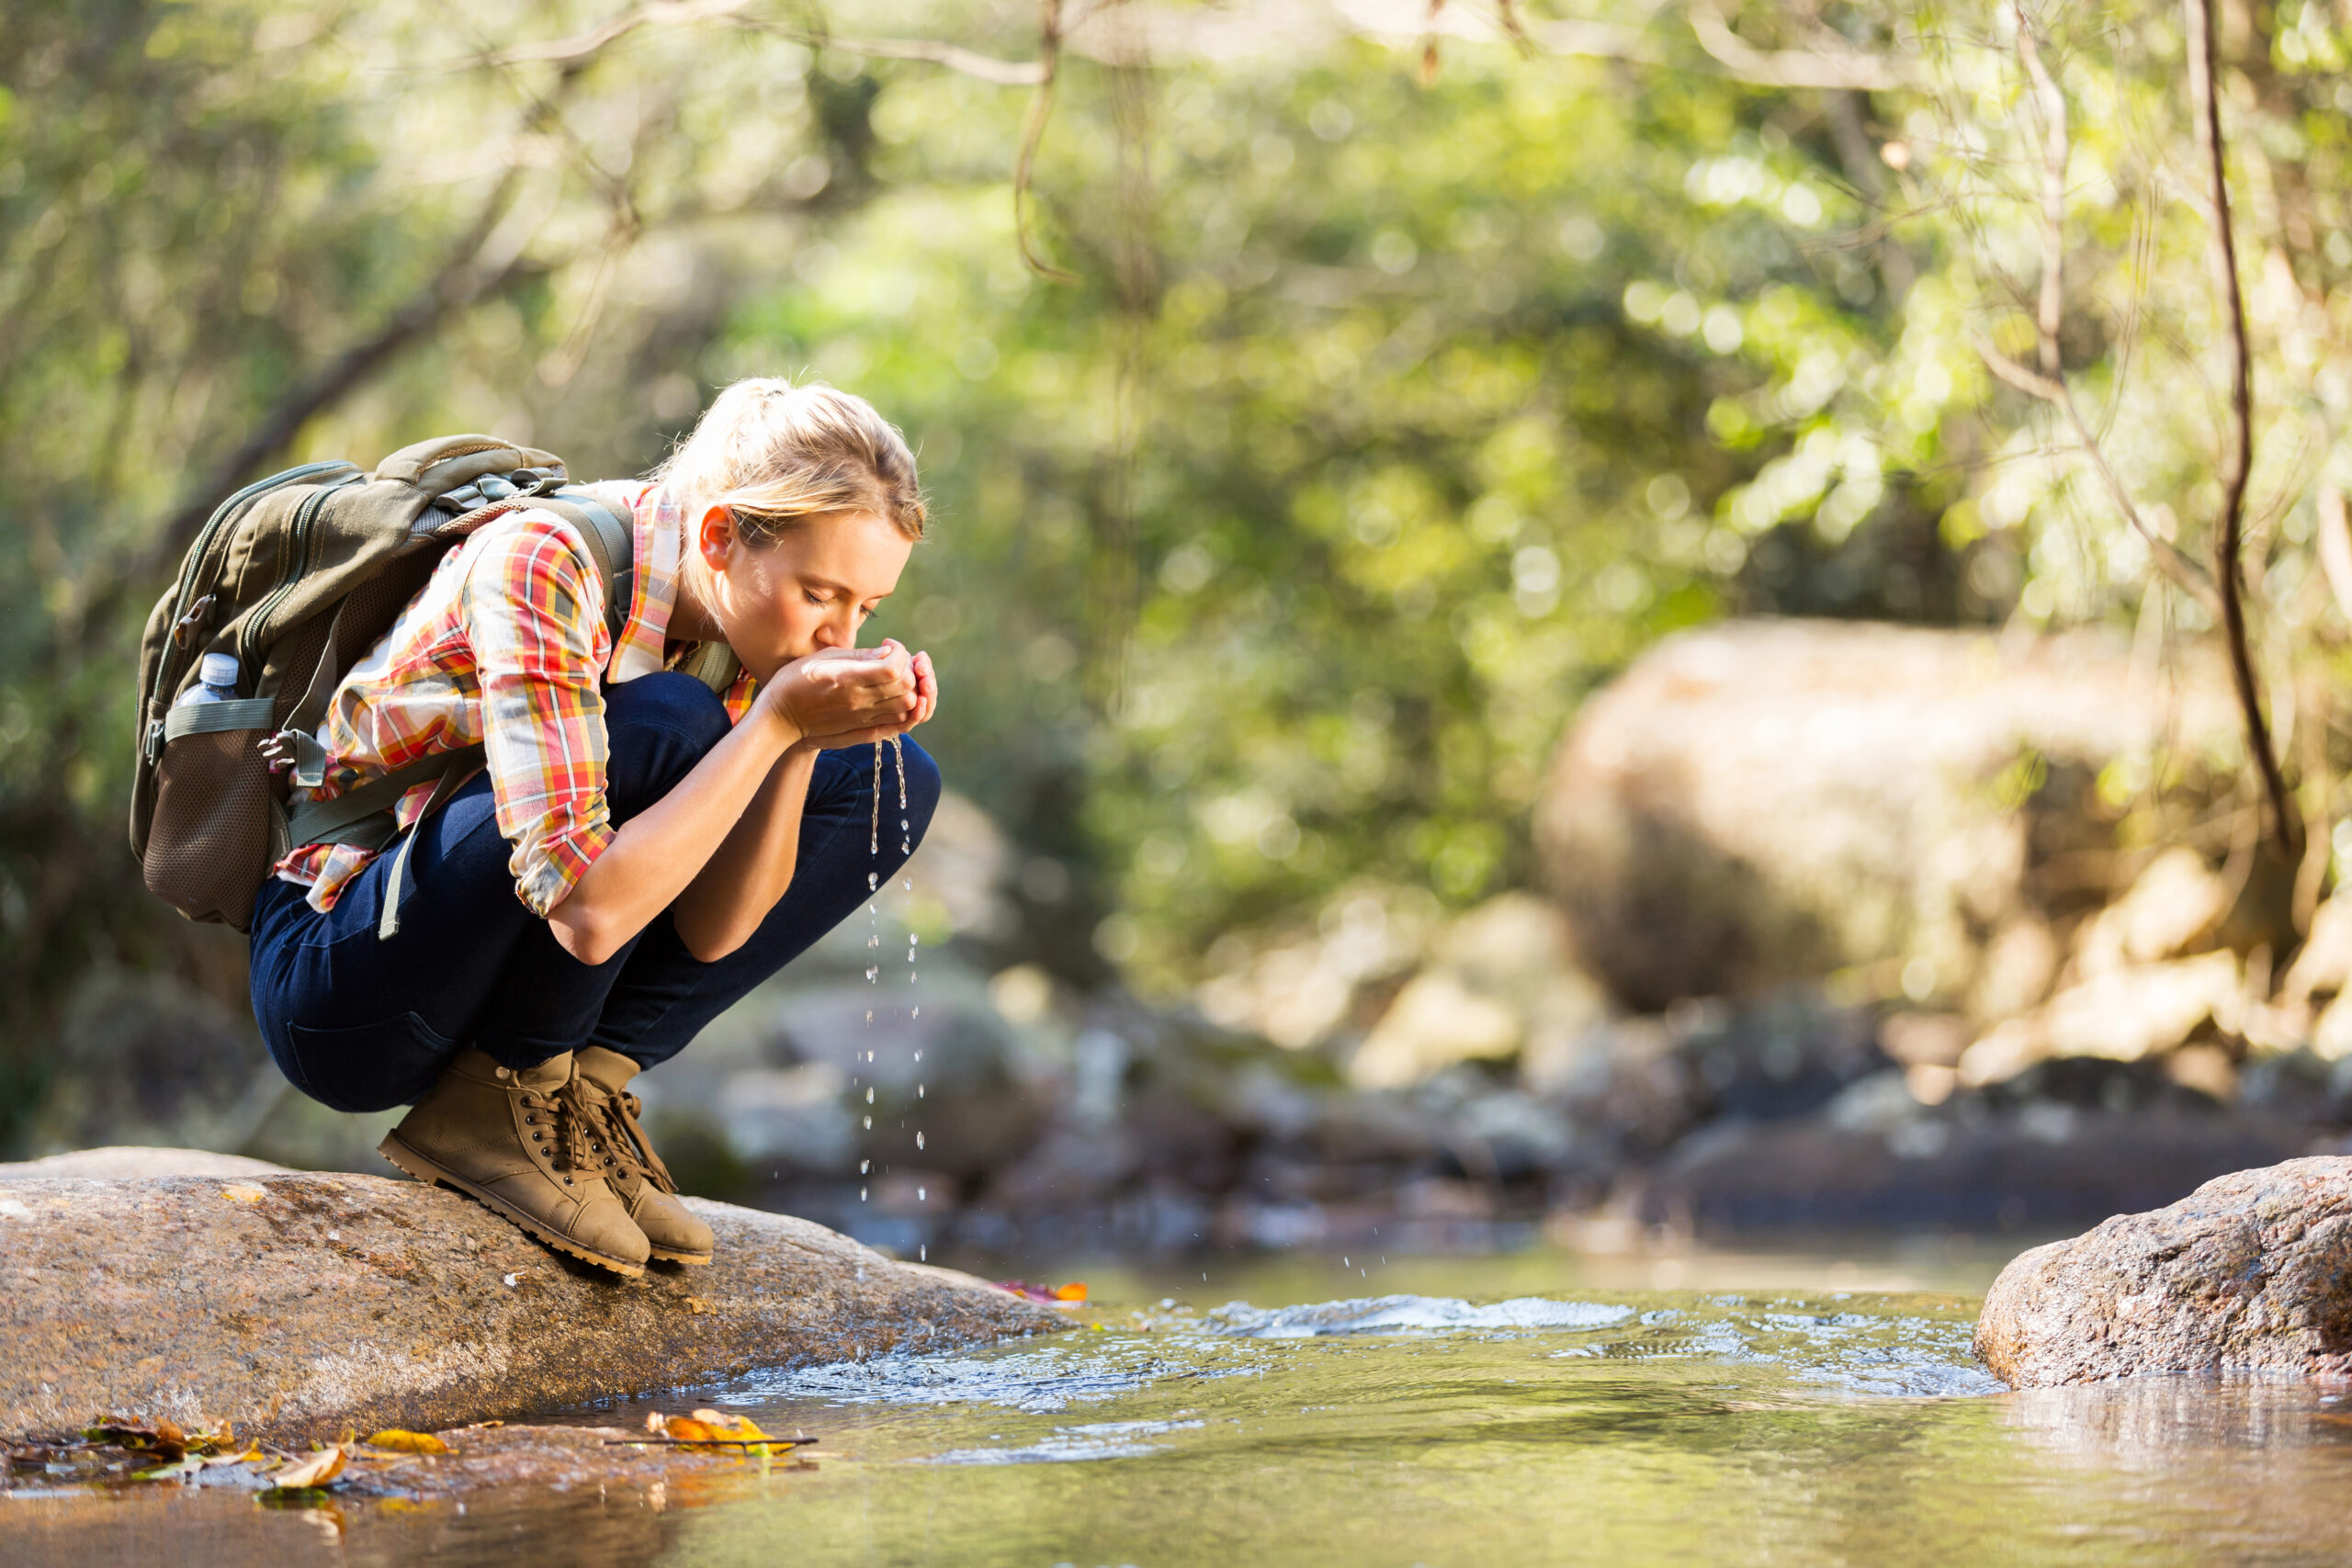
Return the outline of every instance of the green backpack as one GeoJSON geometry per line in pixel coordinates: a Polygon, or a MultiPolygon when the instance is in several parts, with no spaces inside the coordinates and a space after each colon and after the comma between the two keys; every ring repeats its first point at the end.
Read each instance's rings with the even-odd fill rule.
{"type": "MultiPolygon", "coordinates": [[[[256,481],[220,503],[187,553],[175,583],[158,602],[141,641],[137,768],[130,834],[148,887],[188,918],[248,929],[256,894],[277,859],[302,843],[349,842],[380,848],[394,831],[391,806],[419,783],[440,781],[427,810],[437,808],[482,761],[480,746],[435,754],[334,799],[289,809],[289,786],[319,784],[327,761],[314,736],[344,673],[388,631],[447,550],[495,516],[526,506],[554,510],[576,526],[604,588],[606,626],[617,637],[632,597],[634,558],[631,521],[587,491],[570,488],[560,458],[491,435],[452,435],[411,446],[387,457],[369,474],[345,461],[310,463],[256,481]],[[184,703],[209,652],[233,656],[239,671],[231,699],[184,703]]],[[[396,928],[396,881],[384,915],[385,935],[396,928]]]]}

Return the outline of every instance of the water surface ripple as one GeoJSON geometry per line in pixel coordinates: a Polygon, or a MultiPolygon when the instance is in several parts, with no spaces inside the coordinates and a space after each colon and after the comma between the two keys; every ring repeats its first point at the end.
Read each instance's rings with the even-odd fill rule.
{"type": "Polygon", "coordinates": [[[1090,1309],[1076,1333],[989,1348],[770,1372],[563,1417],[633,1426],[649,1407],[729,1406],[775,1429],[821,1433],[815,1469],[742,1473],[693,1492],[484,1497],[467,1511],[344,1507],[331,1531],[226,1498],[117,1503],[99,1514],[0,1502],[0,1558],[29,1562],[190,1559],[510,1564],[516,1533],[560,1532],[568,1562],[724,1564],[1293,1565],[1693,1562],[1864,1564],[1920,1561],[2109,1564],[2299,1563],[2352,1560],[2352,1417],[2330,1390],[2281,1382],[2168,1380],[2020,1394],[2005,1392],[1967,1354],[1975,1301],[1958,1295],[1528,1289],[1524,1271],[1452,1264],[1455,1292],[1284,1293],[1267,1277],[1194,1300],[1090,1309]]]}

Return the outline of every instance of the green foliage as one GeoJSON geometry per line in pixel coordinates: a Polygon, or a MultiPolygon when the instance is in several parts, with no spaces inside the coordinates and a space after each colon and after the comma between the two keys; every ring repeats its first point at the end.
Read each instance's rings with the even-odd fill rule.
{"type": "MultiPolygon", "coordinates": [[[[1582,695],[1657,636],[1728,611],[2124,623],[2198,636],[2203,614],[2179,593],[2150,593],[2150,560],[2058,414],[1988,374],[1985,351],[2033,361],[2042,132],[2023,84],[2011,13],[1920,6],[1748,7],[1728,66],[1679,13],[1598,6],[1623,56],[1599,60],[1447,39],[1427,85],[1391,39],[1118,68],[1067,58],[1035,176],[1039,244],[1079,279],[1048,284],[1020,265],[1009,179],[1027,95],[915,60],[876,61],[791,40],[804,18],[755,6],[714,26],[647,25],[596,51],[547,49],[618,14],[596,6],[376,6],[23,0],[0,9],[0,1076],[31,1072],[66,991],[96,965],[171,965],[234,994],[239,944],[180,928],[142,897],[119,839],[135,619],[169,564],[156,528],[306,378],[421,301],[426,330],[306,418],[282,457],[373,456],[434,430],[482,426],[563,451],[580,472],[641,469],[731,376],[809,369],[871,397],[918,437],[941,525],[878,628],[939,653],[947,697],[934,736],[951,777],[1014,829],[1040,958],[1070,975],[1181,987],[1220,932],[1306,912],[1358,881],[1425,886],[1454,906],[1533,876],[1527,827],[1548,753],[1582,695]],[[1862,59],[1890,85],[1866,92],[1759,85],[1783,58],[1862,59]]],[[[2194,556],[2211,519],[2220,341],[2171,6],[2120,4],[2035,13],[2075,128],[2065,176],[2064,367],[2121,485],[2194,556]]],[[[2340,473],[2350,238],[2342,28],[2309,0],[2231,21],[2224,83],[2259,376],[2254,576],[2273,680],[2298,671],[2310,735],[2344,636],[2314,563],[2314,481],[2340,473]]],[[[1011,60],[1035,47],[1023,28],[914,5],[857,30],[950,39],[1011,60]]]]}

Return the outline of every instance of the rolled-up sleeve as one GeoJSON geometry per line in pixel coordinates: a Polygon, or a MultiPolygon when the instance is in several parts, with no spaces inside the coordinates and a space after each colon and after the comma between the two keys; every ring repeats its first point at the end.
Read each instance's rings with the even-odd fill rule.
{"type": "Polygon", "coordinates": [[[487,540],[465,583],[462,612],[478,666],[486,762],[492,782],[497,825],[513,848],[509,864],[520,899],[542,919],[569,895],[614,835],[606,795],[607,737],[598,677],[608,650],[594,580],[563,525],[542,513],[487,540]]]}

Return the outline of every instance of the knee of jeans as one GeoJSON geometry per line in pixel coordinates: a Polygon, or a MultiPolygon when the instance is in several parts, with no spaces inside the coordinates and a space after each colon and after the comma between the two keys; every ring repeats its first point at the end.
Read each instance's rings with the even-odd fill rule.
{"type": "Polygon", "coordinates": [[[662,795],[728,734],[732,724],[722,699],[695,677],[677,671],[662,671],[612,686],[605,691],[605,719],[608,745],[608,783],[616,817],[641,809],[662,795]]]}
{"type": "Polygon", "coordinates": [[[911,739],[902,739],[908,801],[908,819],[910,824],[910,841],[920,843],[935,811],[943,787],[940,771],[934,759],[911,739]]]}

